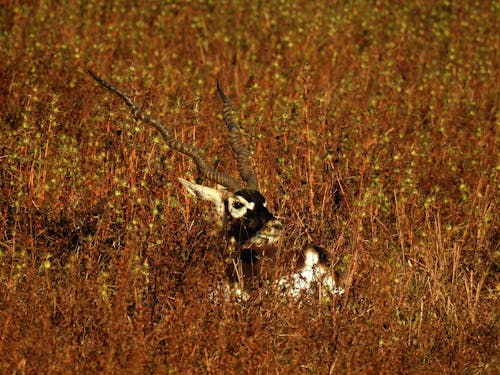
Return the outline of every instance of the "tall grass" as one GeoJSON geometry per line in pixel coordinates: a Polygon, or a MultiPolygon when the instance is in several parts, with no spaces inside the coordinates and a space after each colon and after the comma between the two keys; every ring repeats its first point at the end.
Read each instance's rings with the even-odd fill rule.
{"type": "Polygon", "coordinates": [[[332,2],[278,1],[173,2],[155,1],[144,3],[69,0],[63,4],[51,1],[8,2],[0,6],[0,301],[0,373],[496,373],[499,368],[499,246],[498,187],[499,7],[495,1],[332,2]],[[210,291],[224,279],[223,241],[209,205],[191,199],[177,182],[177,177],[198,178],[193,162],[166,147],[152,129],[133,121],[120,101],[95,84],[85,71],[90,67],[128,92],[144,109],[165,120],[179,139],[198,145],[218,168],[235,171],[221,118],[221,105],[214,91],[218,77],[232,99],[253,149],[252,160],[269,204],[287,226],[281,250],[291,256],[309,241],[328,248],[347,293],[341,298],[295,301],[263,293],[244,303],[210,300],[210,291]]]}

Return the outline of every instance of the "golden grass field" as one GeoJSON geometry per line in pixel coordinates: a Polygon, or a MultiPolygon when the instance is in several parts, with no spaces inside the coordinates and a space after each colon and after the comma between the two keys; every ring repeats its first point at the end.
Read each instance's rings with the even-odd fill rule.
{"type": "Polygon", "coordinates": [[[499,218],[499,3],[494,1],[243,1],[24,1],[2,1],[0,11],[0,374],[125,374],[160,373],[191,374],[499,374],[500,251],[499,218]],[[145,110],[164,120],[179,139],[197,145],[218,168],[236,173],[215,87],[218,78],[232,101],[252,149],[252,162],[270,208],[287,227],[280,249],[291,256],[310,241],[327,248],[347,293],[342,297],[295,300],[262,292],[245,302],[210,300],[210,291],[224,279],[224,240],[210,204],[191,199],[176,178],[198,179],[192,160],[168,149],[152,128],[134,121],[121,101],[98,85],[85,71],[90,68],[128,93],[145,110]]]}

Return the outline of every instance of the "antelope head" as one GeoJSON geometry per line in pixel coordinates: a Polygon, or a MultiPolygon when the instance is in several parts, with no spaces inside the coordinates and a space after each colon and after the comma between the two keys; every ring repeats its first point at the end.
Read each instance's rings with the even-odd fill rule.
{"type": "Polygon", "coordinates": [[[191,145],[176,139],[163,121],[151,117],[139,109],[133,101],[128,96],[108,82],[97,76],[92,70],[88,70],[89,74],[101,85],[121,98],[136,119],[145,123],[156,129],[169,147],[191,158],[204,178],[224,187],[223,189],[218,189],[188,181],[182,178],[178,178],[182,185],[192,194],[214,204],[217,212],[227,225],[227,238],[241,245],[262,245],[276,243],[282,231],[282,225],[267,208],[266,201],[258,189],[258,179],[249,166],[249,149],[241,142],[241,130],[239,125],[234,119],[232,106],[217,80],[217,90],[223,102],[223,118],[229,132],[229,142],[236,158],[239,174],[245,185],[242,185],[230,175],[217,170],[208,162],[199,149],[191,145]]]}

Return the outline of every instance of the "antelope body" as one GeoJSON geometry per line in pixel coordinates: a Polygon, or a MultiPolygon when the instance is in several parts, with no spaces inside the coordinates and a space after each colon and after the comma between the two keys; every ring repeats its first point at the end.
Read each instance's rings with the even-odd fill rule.
{"type": "Polygon", "coordinates": [[[223,119],[229,131],[229,142],[235,154],[239,173],[245,184],[244,187],[231,176],[214,169],[198,149],[175,138],[162,121],[152,118],[139,109],[131,99],[121,91],[106,81],[100,78],[92,71],[88,70],[89,74],[100,84],[121,98],[129,108],[135,118],[155,128],[161,135],[169,147],[190,157],[196,164],[200,172],[205,178],[223,186],[226,189],[217,189],[195,183],[179,178],[180,183],[192,194],[214,204],[217,213],[225,223],[228,247],[234,255],[226,270],[230,283],[237,286],[235,292],[237,296],[248,296],[248,292],[258,288],[271,279],[281,294],[295,296],[310,291],[313,284],[319,284],[324,289],[337,294],[343,294],[343,289],[336,287],[333,277],[328,271],[329,264],[327,253],[319,247],[310,246],[301,252],[293,264],[288,264],[286,275],[279,275],[281,266],[278,242],[283,231],[283,224],[268,210],[265,198],[258,190],[258,179],[249,166],[249,151],[241,142],[240,127],[233,117],[233,110],[230,102],[217,81],[217,90],[223,102],[223,119]]]}

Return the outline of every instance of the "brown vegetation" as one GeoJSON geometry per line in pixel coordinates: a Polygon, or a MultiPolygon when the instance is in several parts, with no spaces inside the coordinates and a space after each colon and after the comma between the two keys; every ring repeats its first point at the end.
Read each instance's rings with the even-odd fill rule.
{"type": "Polygon", "coordinates": [[[495,1],[344,2],[262,1],[145,2],[142,7],[131,1],[72,0],[61,3],[50,1],[8,1],[0,7],[0,373],[466,373],[499,373],[499,246],[498,187],[499,7],[495,1]],[[190,160],[167,149],[152,129],[133,121],[121,102],[101,88],[85,72],[90,67],[129,93],[139,103],[169,124],[178,137],[202,147],[211,161],[227,170],[235,169],[221,118],[221,105],[214,88],[218,77],[235,105],[247,135],[255,136],[252,159],[271,209],[283,218],[288,236],[281,245],[291,253],[310,240],[329,249],[347,292],[342,298],[295,301],[263,293],[244,303],[209,300],[210,289],[224,280],[220,238],[209,205],[191,200],[176,179],[198,177],[190,160]]]}

